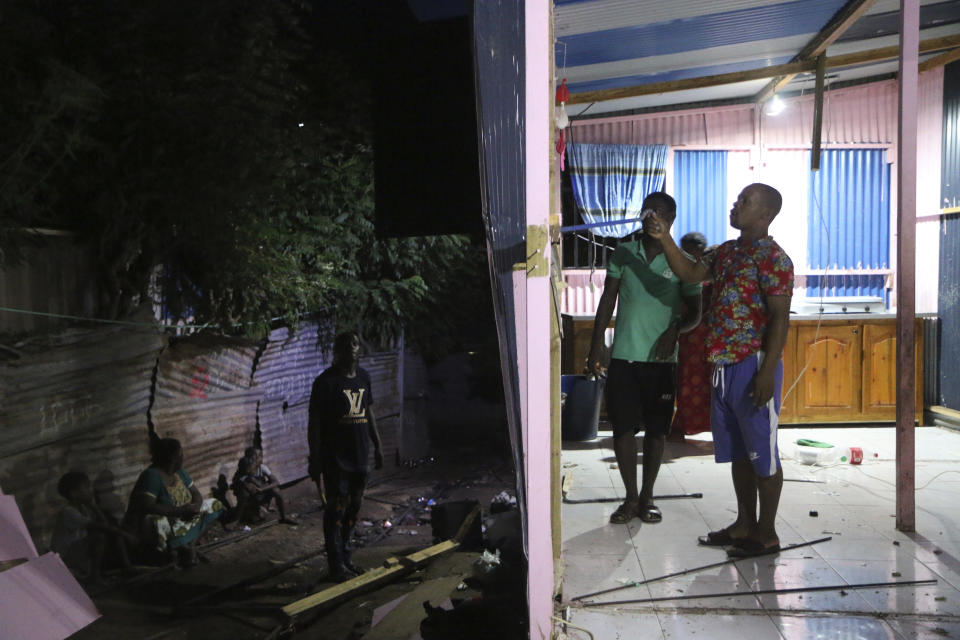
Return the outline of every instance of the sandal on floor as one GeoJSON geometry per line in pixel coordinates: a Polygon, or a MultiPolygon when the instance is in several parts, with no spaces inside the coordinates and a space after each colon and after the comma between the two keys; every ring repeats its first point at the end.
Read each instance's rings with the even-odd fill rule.
{"type": "Polygon", "coordinates": [[[662,521],[662,514],[659,508],[653,504],[648,504],[640,508],[639,517],[643,523],[658,523],[662,521]]]}
{"type": "Polygon", "coordinates": [[[625,524],[634,518],[639,516],[639,506],[635,503],[624,502],[618,507],[610,517],[610,522],[614,524],[625,524]]]}
{"type": "Polygon", "coordinates": [[[741,544],[746,538],[736,538],[732,537],[727,529],[723,529],[718,531],[712,531],[705,535],[698,537],[698,544],[706,546],[728,546],[741,544]]]}
{"type": "Polygon", "coordinates": [[[757,540],[751,539],[744,539],[738,544],[727,550],[728,557],[735,558],[746,558],[780,553],[780,545],[776,543],[767,547],[757,540]]]}

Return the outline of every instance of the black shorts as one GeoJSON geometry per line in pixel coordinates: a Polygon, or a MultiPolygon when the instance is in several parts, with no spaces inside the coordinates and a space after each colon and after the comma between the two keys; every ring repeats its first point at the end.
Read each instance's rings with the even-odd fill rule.
{"type": "Polygon", "coordinates": [[[636,434],[641,430],[650,435],[664,436],[668,434],[674,411],[676,365],[672,363],[652,362],[631,362],[614,358],[610,363],[605,390],[607,414],[613,427],[614,436],[630,433],[636,434]]]}

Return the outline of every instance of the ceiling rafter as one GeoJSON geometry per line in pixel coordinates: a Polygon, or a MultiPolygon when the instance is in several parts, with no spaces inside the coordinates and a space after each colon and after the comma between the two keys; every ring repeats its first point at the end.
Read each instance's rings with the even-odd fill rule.
{"type": "MultiPolygon", "coordinates": [[[[809,60],[814,60],[820,55],[865,13],[874,4],[875,0],[849,0],[845,6],[841,8],[826,26],[795,56],[791,62],[799,62],[809,60]]],[[[760,91],[753,98],[753,102],[762,102],[773,96],[780,89],[785,86],[795,77],[796,73],[787,73],[773,79],[760,91]]]]}
{"type": "MultiPolygon", "coordinates": [[[[709,87],[770,78],[813,71],[817,65],[816,58],[750,70],[624,87],[571,94],[566,105],[581,104],[709,87]]],[[[899,54],[899,46],[884,47],[830,57],[826,59],[827,68],[840,68],[897,58],[899,54]]],[[[960,47],[960,35],[951,35],[920,41],[919,53],[923,54],[960,47]]]]}
{"type": "Polygon", "coordinates": [[[955,48],[922,62],[918,66],[918,71],[921,72],[927,71],[950,63],[955,61],[960,60],[960,48],[955,48]]]}

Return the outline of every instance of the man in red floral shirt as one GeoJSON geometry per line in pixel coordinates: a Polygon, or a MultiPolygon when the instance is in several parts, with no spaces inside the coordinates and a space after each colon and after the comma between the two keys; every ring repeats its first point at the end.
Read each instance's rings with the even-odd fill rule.
{"type": "Polygon", "coordinates": [[[779,539],[774,526],[783,480],[777,445],[777,432],[783,373],[781,357],[786,340],[793,283],[793,266],[789,257],[768,233],[768,227],[781,209],[782,199],[777,189],[755,182],[741,192],[730,213],[730,225],[740,230],[740,238],[728,241],[695,262],[676,246],[666,224],[653,225],[649,233],[661,241],[670,268],[684,282],[714,281],[713,299],[704,319],[707,325],[706,358],[715,365],[711,403],[711,421],[716,462],[732,462],[732,477],[738,504],[738,518],[732,525],[699,538],[700,543],[709,546],[729,546],[728,556],[746,557],[779,552],[779,539]]]}

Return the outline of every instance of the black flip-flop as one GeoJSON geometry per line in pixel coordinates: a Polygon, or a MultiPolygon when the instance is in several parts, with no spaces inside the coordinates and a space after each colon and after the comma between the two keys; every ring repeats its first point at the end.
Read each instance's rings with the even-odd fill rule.
{"type": "Polygon", "coordinates": [[[780,545],[778,544],[767,546],[753,539],[746,539],[727,550],[728,557],[737,558],[745,558],[776,554],[780,552],[780,545]]]}
{"type": "Polygon", "coordinates": [[[662,521],[662,514],[659,508],[656,505],[648,504],[641,507],[639,511],[639,517],[643,523],[658,523],[662,521]]]}
{"type": "Polygon", "coordinates": [[[610,523],[615,524],[625,524],[634,518],[639,516],[638,508],[635,504],[628,506],[632,503],[624,502],[618,507],[610,517],[610,523]]]}
{"type": "Polygon", "coordinates": [[[735,538],[730,535],[728,529],[723,529],[718,531],[712,531],[705,535],[698,537],[698,544],[705,546],[725,546],[738,545],[743,542],[746,538],[735,538]]]}

